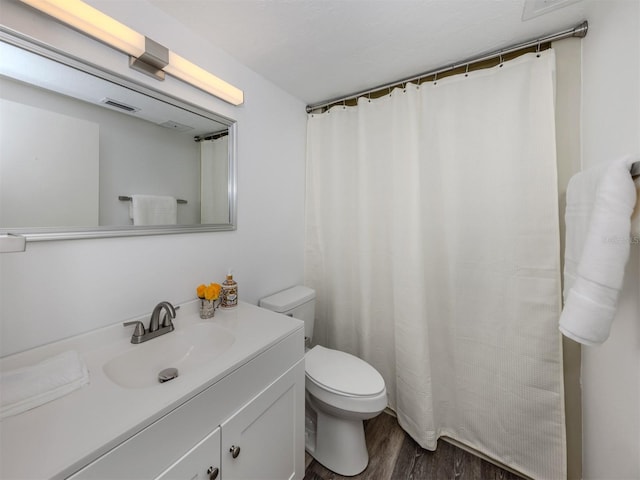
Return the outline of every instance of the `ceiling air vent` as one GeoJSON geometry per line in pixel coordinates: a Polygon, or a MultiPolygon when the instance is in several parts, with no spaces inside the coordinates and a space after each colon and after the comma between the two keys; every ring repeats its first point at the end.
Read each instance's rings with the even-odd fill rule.
{"type": "Polygon", "coordinates": [[[108,98],[103,98],[100,102],[111,107],[115,108],[131,113],[136,112],[140,110],[140,108],[134,107],[112,99],[108,98]]]}
{"type": "Polygon", "coordinates": [[[179,132],[183,132],[194,129],[193,128],[193,127],[186,125],[181,124],[175,121],[169,120],[167,121],[159,124],[160,126],[179,132]]]}

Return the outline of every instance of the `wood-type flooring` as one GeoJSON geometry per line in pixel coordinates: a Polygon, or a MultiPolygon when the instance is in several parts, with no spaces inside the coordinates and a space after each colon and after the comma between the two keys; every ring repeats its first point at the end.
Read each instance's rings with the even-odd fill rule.
{"type": "Polygon", "coordinates": [[[384,413],[365,423],[365,434],[370,458],[368,468],[358,476],[346,477],[331,472],[306,453],[306,470],[304,480],[432,480],[523,480],[520,476],[500,468],[468,452],[442,440],[438,441],[437,451],[433,452],[423,449],[407,434],[399,426],[393,416],[384,413]]]}

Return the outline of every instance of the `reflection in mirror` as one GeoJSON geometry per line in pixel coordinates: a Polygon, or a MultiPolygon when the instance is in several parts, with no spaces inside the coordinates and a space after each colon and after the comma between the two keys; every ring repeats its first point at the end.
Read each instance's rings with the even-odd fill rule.
{"type": "Polygon", "coordinates": [[[4,43],[0,42],[0,155],[0,232],[26,234],[29,240],[94,237],[235,229],[235,124],[228,119],[79,62],[8,37],[3,33],[4,43]]]}

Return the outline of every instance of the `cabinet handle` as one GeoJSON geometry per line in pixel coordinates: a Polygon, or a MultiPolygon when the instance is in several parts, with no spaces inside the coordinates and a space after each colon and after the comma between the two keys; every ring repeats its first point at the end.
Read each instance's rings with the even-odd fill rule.
{"type": "Polygon", "coordinates": [[[218,476],[219,472],[219,468],[211,466],[210,466],[207,471],[207,473],[209,476],[209,480],[215,480],[218,476]]]}
{"type": "Polygon", "coordinates": [[[240,453],[240,447],[238,446],[231,446],[230,450],[229,450],[232,455],[232,456],[234,459],[238,457],[240,453]]]}

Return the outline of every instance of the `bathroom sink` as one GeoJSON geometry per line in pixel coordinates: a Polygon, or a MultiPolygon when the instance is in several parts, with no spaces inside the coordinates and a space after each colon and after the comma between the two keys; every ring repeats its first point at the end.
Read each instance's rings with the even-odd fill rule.
{"type": "Polygon", "coordinates": [[[234,335],[228,331],[212,323],[201,322],[192,325],[184,329],[180,329],[131,348],[125,352],[113,358],[103,365],[103,369],[108,378],[118,385],[127,388],[146,388],[159,385],[158,374],[168,368],[176,368],[179,376],[188,375],[228,350],[235,341],[234,335]]]}

